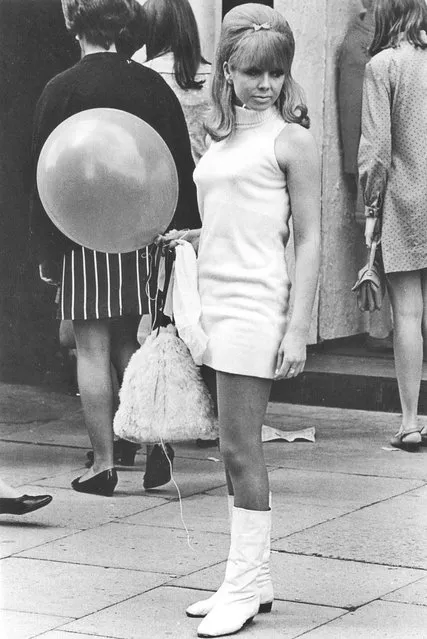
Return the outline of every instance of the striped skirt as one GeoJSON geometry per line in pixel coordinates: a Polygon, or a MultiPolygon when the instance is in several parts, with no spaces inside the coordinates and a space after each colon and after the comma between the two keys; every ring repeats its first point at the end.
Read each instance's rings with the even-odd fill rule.
{"type": "Polygon", "coordinates": [[[112,318],[127,315],[134,315],[138,316],[155,313],[159,284],[160,248],[150,244],[149,247],[128,253],[115,254],[96,251],[83,247],[73,250],[63,256],[62,279],[58,299],[58,319],[86,320],[112,318]]]}

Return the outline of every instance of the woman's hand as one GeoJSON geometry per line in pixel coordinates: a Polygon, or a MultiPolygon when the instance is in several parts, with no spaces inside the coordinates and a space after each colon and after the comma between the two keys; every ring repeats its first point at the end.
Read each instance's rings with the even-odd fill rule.
{"type": "Polygon", "coordinates": [[[42,281],[50,285],[55,286],[59,286],[60,280],[59,272],[59,268],[57,264],[49,260],[46,260],[39,264],[39,275],[42,281]]]}
{"type": "Polygon", "coordinates": [[[374,239],[377,239],[378,232],[377,223],[379,218],[371,217],[367,217],[365,224],[365,240],[367,248],[371,248],[372,243],[374,239]]]}
{"type": "Polygon", "coordinates": [[[197,254],[198,250],[201,229],[195,229],[177,230],[173,229],[164,235],[161,235],[156,238],[155,243],[164,246],[168,248],[175,248],[179,240],[184,240],[190,243],[197,254]]]}
{"type": "Polygon", "coordinates": [[[279,348],[274,380],[287,379],[298,376],[304,369],[306,358],[306,341],[304,337],[296,332],[288,331],[283,338],[279,348]]]}

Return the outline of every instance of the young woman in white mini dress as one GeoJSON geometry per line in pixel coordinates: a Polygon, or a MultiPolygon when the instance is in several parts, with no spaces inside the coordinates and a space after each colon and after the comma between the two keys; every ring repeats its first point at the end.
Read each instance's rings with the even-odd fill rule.
{"type": "MultiPolygon", "coordinates": [[[[202,637],[224,636],[238,631],[250,621],[258,611],[270,612],[273,600],[273,590],[269,570],[271,511],[268,476],[263,455],[261,431],[273,380],[296,377],[303,370],[306,357],[306,344],[318,278],[320,245],[320,176],[318,155],[300,90],[290,74],[295,44],[288,22],[277,11],[258,4],[246,4],[231,10],[224,19],[216,60],[212,88],[214,110],[207,129],[213,141],[194,172],[203,230],[195,231],[190,238],[198,251],[199,287],[202,309],[202,324],[209,340],[203,363],[215,371],[220,431],[220,446],[227,473],[230,492],[231,543],[224,582],[213,596],[186,609],[189,616],[204,617],[197,632],[202,637]],[[294,231],[296,267],[292,316],[288,316],[290,285],[285,256],[291,216],[294,231]]],[[[166,240],[176,239],[181,233],[169,233],[166,240]]]]}

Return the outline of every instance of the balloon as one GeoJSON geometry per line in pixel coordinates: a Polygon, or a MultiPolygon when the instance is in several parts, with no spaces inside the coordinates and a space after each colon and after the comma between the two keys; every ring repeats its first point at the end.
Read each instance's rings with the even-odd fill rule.
{"type": "Polygon", "coordinates": [[[129,252],[152,243],[155,237],[167,229],[175,212],[178,196],[178,179],[174,160],[164,140],[149,124],[134,115],[115,109],[99,108],[84,111],[72,116],[60,124],[47,139],[40,154],[37,169],[37,182],[40,198],[46,212],[56,226],[70,239],[83,246],[104,252],[129,252]]]}

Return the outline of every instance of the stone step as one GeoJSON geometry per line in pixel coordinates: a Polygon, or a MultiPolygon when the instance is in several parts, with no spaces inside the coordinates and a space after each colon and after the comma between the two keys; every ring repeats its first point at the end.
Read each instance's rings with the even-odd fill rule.
{"type": "MultiPolygon", "coordinates": [[[[324,406],[375,411],[401,412],[401,408],[393,358],[392,354],[388,355],[380,355],[347,349],[352,354],[346,354],[336,348],[324,349],[317,347],[309,350],[305,370],[298,378],[274,383],[270,401],[317,406],[324,406]]],[[[424,363],[419,402],[419,414],[427,414],[427,362],[424,363]]]]}

